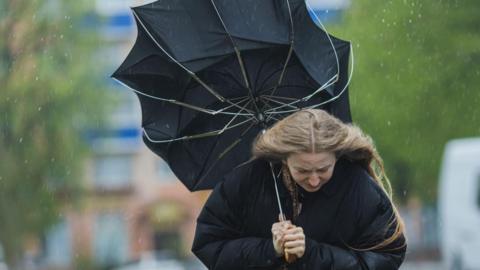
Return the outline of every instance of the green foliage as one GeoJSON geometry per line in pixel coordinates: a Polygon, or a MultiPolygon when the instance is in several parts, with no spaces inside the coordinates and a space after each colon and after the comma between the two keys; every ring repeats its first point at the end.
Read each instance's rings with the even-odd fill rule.
{"type": "Polygon", "coordinates": [[[93,29],[86,27],[83,22],[89,11],[88,1],[26,1],[2,0],[0,18],[0,112],[0,242],[4,246],[7,259],[12,262],[19,258],[24,238],[41,233],[56,220],[65,196],[74,196],[79,187],[78,182],[80,169],[87,149],[80,137],[87,123],[100,121],[103,109],[99,104],[106,92],[100,89],[100,64],[95,62],[94,54],[98,52],[98,39],[93,29]]]}
{"type": "Polygon", "coordinates": [[[352,1],[352,6],[347,10],[343,22],[332,29],[334,34],[352,41],[355,58],[354,80],[351,87],[352,113],[355,121],[375,139],[378,148],[386,163],[388,172],[399,196],[417,195],[428,201],[435,200],[437,190],[436,183],[440,166],[444,144],[450,139],[460,137],[479,136],[480,105],[480,37],[476,28],[480,23],[480,6],[475,0],[459,1],[426,1],[414,0],[392,1],[364,1],[352,1]]]}

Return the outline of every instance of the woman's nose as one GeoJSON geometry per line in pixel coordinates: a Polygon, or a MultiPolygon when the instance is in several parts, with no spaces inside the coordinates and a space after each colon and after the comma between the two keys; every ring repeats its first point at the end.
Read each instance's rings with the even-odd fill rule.
{"type": "Polygon", "coordinates": [[[316,173],[312,173],[309,178],[308,181],[310,185],[310,186],[315,187],[319,185],[321,181],[319,175],[316,173]]]}

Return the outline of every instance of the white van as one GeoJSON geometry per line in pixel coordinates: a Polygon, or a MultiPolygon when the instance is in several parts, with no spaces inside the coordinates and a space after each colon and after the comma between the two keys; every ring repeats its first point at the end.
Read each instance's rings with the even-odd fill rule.
{"type": "Polygon", "coordinates": [[[453,140],[447,143],[444,153],[439,185],[439,200],[438,198],[441,249],[444,266],[448,269],[480,269],[480,138],[469,138],[453,140]]]}
{"type": "Polygon", "coordinates": [[[7,266],[4,262],[4,254],[3,249],[1,243],[0,245],[0,270],[8,270],[7,266]]]}

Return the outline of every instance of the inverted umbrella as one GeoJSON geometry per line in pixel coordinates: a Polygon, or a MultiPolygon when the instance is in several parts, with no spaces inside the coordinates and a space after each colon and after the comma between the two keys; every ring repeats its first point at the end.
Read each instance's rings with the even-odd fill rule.
{"type": "Polygon", "coordinates": [[[244,0],[240,1],[224,0],[160,0],[149,4],[132,8],[138,31],[136,42],[126,59],[112,76],[135,91],[141,103],[143,135],[144,141],[149,148],[165,160],[178,178],[191,190],[209,189],[219,182],[226,173],[249,159],[251,144],[259,132],[291,113],[304,108],[322,108],[346,122],[351,121],[348,97],[348,61],[350,46],[348,42],[335,38],[313,23],[304,0],[244,0]]]}

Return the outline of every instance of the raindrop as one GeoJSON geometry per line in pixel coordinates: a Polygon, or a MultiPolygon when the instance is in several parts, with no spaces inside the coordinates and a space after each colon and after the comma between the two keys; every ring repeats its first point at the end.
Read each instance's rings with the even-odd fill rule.
{"type": "Polygon", "coordinates": [[[385,23],[385,19],[383,17],[381,21],[383,22],[381,23],[385,23]]]}
{"type": "Polygon", "coordinates": [[[28,160],[24,160],[24,162],[26,165],[29,161],[28,160]]]}
{"type": "Polygon", "coordinates": [[[62,35],[64,34],[60,35],[60,39],[63,39],[64,35],[62,35]]]}
{"type": "Polygon", "coordinates": [[[403,192],[404,197],[405,196],[407,195],[407,191],[405,189],[403,192]]]}
{"type": "Polygon", "coordinates": [[[52,163],[55,162],[55,158],[51,158],[51,160],[50,160],[52,163]]]}
{"type": "Polygon", "coordinates": [[[391,126],[391,121],[389,119],[387,122],[388,127],[389,126],[391,126]]]}
{"type": "Polygon", "coordinates": [[[39,79],[38,75],[37,77],[36,75],[35,80],[38,81],[39,79]]]}
{"type": "Polygon", "coordinates": [[[42,109],[41,105],[39,108],[38,106],[38,111],[41,111],[42,109]]]}
{"type": "Polygon", "coordinates": [[[409,23],[412,23],[412,19],[409,19],[409,23]]]}
{"type": "Polygon", "coordinates": [[[19,143],[22,143],[23,141],[23,137],[20,137],[19,139],[19,143]]]}

